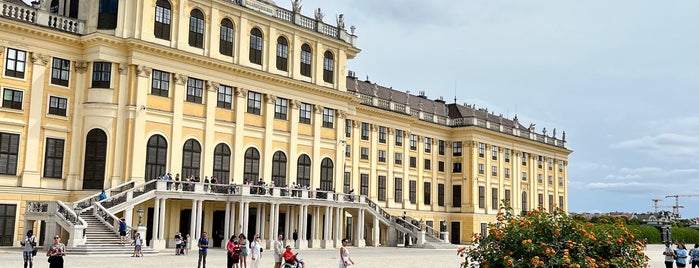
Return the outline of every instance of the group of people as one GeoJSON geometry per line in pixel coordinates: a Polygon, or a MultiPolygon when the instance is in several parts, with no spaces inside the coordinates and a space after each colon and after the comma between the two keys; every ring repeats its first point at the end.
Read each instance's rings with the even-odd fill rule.
{"type": "Polygon", "coordinates": [[[695,244],[693,249],[689,250],[689,252],[683,243],[677,243],[675,249],[672,248],[670,242],[665,242],[666,247],[663,253],[665,259],[664,261],[666,268],[672,268],[675,263],[678,268],[682,267],[686,267],[690,263],[692,268],[699,267],[699,244],[695,244]]]}
{"type": "MultiPolygon", "coordinates": [[[[66,253],[65,246],[61,241],[61,237],[59,235],[55,235],[53,241],[54,241],[48,249],[46,255],[48,258],[49,268],[63,268],[64,262],[63,255],[64,257],[66,253]]],[[[33,257],[37,255],[38,250],[38,246],[37,239],[34,235],[32,230],[28,230],[25,237],[20,243],[23,248],[23,254],[24,268],[33,268],[33,257]]]]}
{"type": "Polygon", "coordinates": [[[166,181],[168,181],[167,186],[168,190],[190,191],[194,191],[194,184],[192,183],[197,183],[201,182],[205,183],[205,191],[209,192],[213,192],[217,188],[213,186],[209,187],[209,184],[220,184],[221,180],[214,176],[212,176],[210,180],[207,175],[202,182],[199,177],[195,177],[194,175],[190,175],[183,179],[180,179],[180,174],[178,173],[173,177],[171,173],[167,173],[162,176],[159,179],[166,181]]]}
{"type": "Polygon", "coordinates": [[[182,235],[181,232],[177,232],[174,237],[175,241],[175,255],[188,255],[191,247],[190,239],[190,235],[188,234],[185,236],[182,235]]]}
{"type": "Polygon", "coordinates": [[[262,246],[260,243],[260,238],[259,234],[255,234],[253,241],[248,241],[246,236],[242,232],[239,236],[232,235],[226,245],[227,255],[227,268],[247,268],[247,257],[251,256],[251,268],[257,268],[261,258],[262,246]]]}

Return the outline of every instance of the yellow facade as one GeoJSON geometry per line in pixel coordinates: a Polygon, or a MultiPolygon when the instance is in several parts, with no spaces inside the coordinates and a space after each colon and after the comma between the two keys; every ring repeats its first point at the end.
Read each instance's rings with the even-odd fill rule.
{"type": "Polygon", "coordinates": [[[81,1],[77,19],[69,19],[81,24],[78,33],[42,26],[39,22],[48,11],[4,1],[0,3],[38,12],[37,21],[21,21],[16,18],[0,17],[0,87],[5,101],[0,109],[0,158],[17,160],[0,164],[0,204],[16,205],[14,241],[21,237],[24,200],[58,200],[69,201],[130,180],[149,181],[165,172],[182,173],[182,169],[197,170],[200,177],[225,174],[224,183],[259,177],[269,182],[274,174],[273,154],[280,152],[286,157],[283,185],[297,182],[297,162],[305,155],[311,159],[310,188],[365,191],[369,198],[397,216],[403,213],[438,225],[445,220],[448,230],[457,233],[456,242],[466,242],[497,214],[499,201],[509,193],[512,206],[519,211],[552,204],[567,209],[567,167],[570,151],[563,140],[553,135],[540,134],[516,122],[470,107],[406,94],[346,75],[347,62],[361,52],[355,45],[356,36],[342,28],[316,21],[318,29],[332,30],[335,36],[271,16],[257,10],[225,1],[197,0],[170,0],[171,26],[168,39],[157,35],[156,10],[162,1],[119,1],[119,11],[114,28],[98,29],[98,1],[81,1]],[[200,48],[190,44],[188,25],[193,9],[204,12],[204,29],[200,48]],[[225,18],[233,23],[232,57],[221,52],[221,23],[225,18]],[[288,42],[287,71],[277,68],[277,40],[283,36],[288,42]],[[230,148],[229,169],[222,171],[213,163],[218,145],[230,148]],[[260,64],[252,62],[253,29],[261,31],[260,64]],[[309,77],[303,74],[301,46],[307,43],[311,48],[309,77]],[[55,58],[67,61],[67,85],[60,85],[60,66],[54,66],[55,58]],[[251,147],[260,155],[256,170],[245,169],[251,147]],[[285,118],[275,118],[279,99],[287,100],[285,118]],[[330,82],[325,81],[325,54],[332,54],[330,82]],[[17,75],[17,52],[25,52],[23,75],[17,75]],[[321,164],[325,158],[331,162],[331,172],[324,175],[321,164]],[[154,137],[163,137],[163,152],[157,151],[154,137]],[[22,98],[17,102],[7,93],[21,92],[22,98]],[[64,106],[49,103],[57,97],[66,101],[64,106]],[[97,83],[99,74],[108,78],[105,86],[97,83]],[[249,99],[254,92],[262,96],[257,103],[249,99]],[[461,143],[461,156],[454,152],[456,143],[461,143]],[[188,141],[198,145],[198,149],[185,148],[188,141]],[[188,85],[188,81],[202,81],[200,87],[188,85]],[[161,82],[161,93],[157,93],[154,80],[161,82]],[[401,145],[396,144],[397,131],[401,131],[401,145]],[[230,102],[228,107],[218,107],[221,100],[230,102]],[[107,138],[103,142],[97,140],[99,131],[107,138]],[[231,87],[231,92],[222,91],[223,86],[231,87]],[[332,126],[323,126],[328,117],[332,126]],[[405,102],[392,97],[402,95],[405,102]],[[306,114],[309,122],[300,122],[306,114]],[[417,142],[411,149],[412,136],[417,142]],[[397,163],[396,152],[403,158],[397,163]],[[156,72],[168,77],[155,77],[156,72]]]}

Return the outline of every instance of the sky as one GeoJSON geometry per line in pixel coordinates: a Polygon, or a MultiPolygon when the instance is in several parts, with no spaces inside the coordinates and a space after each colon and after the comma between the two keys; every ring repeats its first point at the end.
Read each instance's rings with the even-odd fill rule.
{"type": "MultiPolygon", "coordinates": [[[[549,130],[566,131],[567,147],[574,151],[569,158],[568,174],[569,212],[653,212],[653,198],[659,198],[664,206],[674,206],[674,199],[665,195],[699,194],[699,111],[694,104],[699,98],[699,1],[675,0],[588,0],[584,1],[460,0],[303,0],[302,14],[312,17],[319,6],[325,14],[325,21],[333,25],[337,14],[344,14],[346,27],[356,25],[357,45],[362,51],[347,67],[360,77],[397,90],[416,92],[423,89],[431,100],[441,96],[449,102],[468,103],[511,118],[517,115],[523,125],[535,123],[539,132],[544,126],[549,130]]],[[[699,217],[699,196],[680,198],[682,217],[699,217]]],[[[277,0],[279,6],[291,9],[290,1],[277,0]]]]}

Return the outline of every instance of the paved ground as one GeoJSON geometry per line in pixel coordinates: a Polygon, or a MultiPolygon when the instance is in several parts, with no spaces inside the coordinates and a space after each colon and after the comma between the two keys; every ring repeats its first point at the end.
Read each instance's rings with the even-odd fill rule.
{"type": "MultiPolygon", "coordinates": [[[[456,250],[435,250],[408,248],[350,248],[351,255],[356,264],[355,268],[391,268],[406,267],[413,268],[431,267],[458,268],[461,260],[456,254],[456,250]]],[[[140,258],[133,258],[129,256],[112,256],[108,255],[96,256],[66,256],[65,268],[120,268],[124,267],[139,268],[164,267],[171,268],[194,268],[197,264],[198,255],[194,252],[187,256],[177,256],[163,253],[150,255],[140,258]]],[[[322,250],[311,249],[302,251],[299,255],[307,264],[306,268],[333,268],[338,266],[339,250],[322,250]]],[[[0,249],[0,263],[5,264],[1,267],[21,267],[22,263],[21,252],[17,249],[0,249]]],[[[664,268],[662,254],[664,245],[649,245],[647,252],[651,259],[650,263],[652,268],[664,268]]],[[[226,266],[225,251],[218,249],[212,249],[207,259],[207,267],[214,268],[222,268],[226,266]]],[[[263,256],[260,268],[273,268],[272,252],[266,251],[263,256]]],[[[40,254],[35,260],[35,267],[48,267],[47,259],[40,254]]]]}

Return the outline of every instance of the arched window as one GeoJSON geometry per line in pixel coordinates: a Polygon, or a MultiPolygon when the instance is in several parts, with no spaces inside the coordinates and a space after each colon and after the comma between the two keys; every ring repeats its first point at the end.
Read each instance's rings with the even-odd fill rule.
{"type": "Polygon", "coordinates": [[[288,50],[289,52],[288,42],[286,38],[282,36],[280,36],[277,40],[276,62],[276,66],[278,70],[284,71],[288,71],[288,50]]]}
{"type": "Polygon", "coordinates": [[[189,31],[189,45],[193,47],[203,48],[204,28],[204,16],[202,12],[197,9],[193,9],[190,14],[189,31]]]}
{"type": "Polygon", "coordinates": [[[333,161],[329,158],[325,158],[321,161],[320,184],[320,189],[322,190],[329,191],[333,189],[333,167],[334,169],[333,161]]]}
{"type": "Polygon", "coordinates": [[[156,38],[167,40],[170,40],[171,33],[171,17],[172,15],[170,2],[166,0],[157,0],[155,9],[155,13],[154,34],[156,38]]]}
{"type": "Polygon", "coordinates": [[[334,58],[333,54],[329,51],[324,52],[323,71],[323,80],[328,83],[333,83],[334,81],[334,58]]]}
{"type": "Polygon", "coordinates": [[[166,173],[167,163],[168,144],[164,137],[160,135],[155,135],[148,139],[146,156],[145,175],[145,180],[152,180],[162,176],[166,173]]]}
{"type": "Polygon", "coordinates": [[[230,163],[231,151],[229,147],[225,143],[221,143],[216,146],[214,151],[213,166],[213,172],[212,176],[218,178],[218,182],[225,184],[229,184],[230,170],[230,163]]]}
{"type": "Polygon", "coordinates": [[[311,47],[307,44],[303,44],[301,48],[300,69],[300,74],[304,76],[311,77],[311,70],[312,54],[311,47]]]}
{"type": "Polygon", "coordinates": [[[116,29],[117,24],[118,6],[118,0],[99,0],[99,9],[97,29],[102,29],[111,30],[116,29]]]}
{"type": "Polygon", "coordinates": [[[251,147],[246,150],[244,157],[244,181],[250,180],[253,184],[259,182],[259,167],[260,155],[257,149],[251,147]]]}
{"type": "Polygon", "coordinates": [[[221,21],[220,32],[220,41],[219,50],[221,54],[229,56],[233,56],[233,50],[234,30],[233,23],[228,19],[224,19],[221,21]]]}
{"type": "Polygon", "coordinates": [[[272,163],[272,180],[275,186],[287,186],[286,179],[286,173],[287,159],[285,154],[281,151],[277,151],[273,156],[272,163]]]}
{"type": "Polygon", "coordinates": [[[262,32],[257,28],[253,28],[250,33],[251,34],[250,38],[250,42],[249,61],[252,63],[262,65],[262,55],[263,39],[262,32]]]}
{"type": "Polygon", "coordinates": [[[188,139],[185,143],[183,147],[182,164],[182,176],[187,177],[194,174],[194,177],[200,177],[200,169],[201,151],[201,147],[198,141],[192,139],[188,139]]]}
{"type": "Polygon", "coordinates": [[[528,210],[528,206],[527,202],[528,198],[527,199],[527,194],[526,192],[522,192],[522,214],[525,214],[528,210]]]}
{"type": "Polygon", "coordinates": [[[306,185],[310,186],[311,166],[311,160],[309,156],[304,154],[298,158],[297,167],[297,179],[296,183],[300,185],[306,185]]]}

